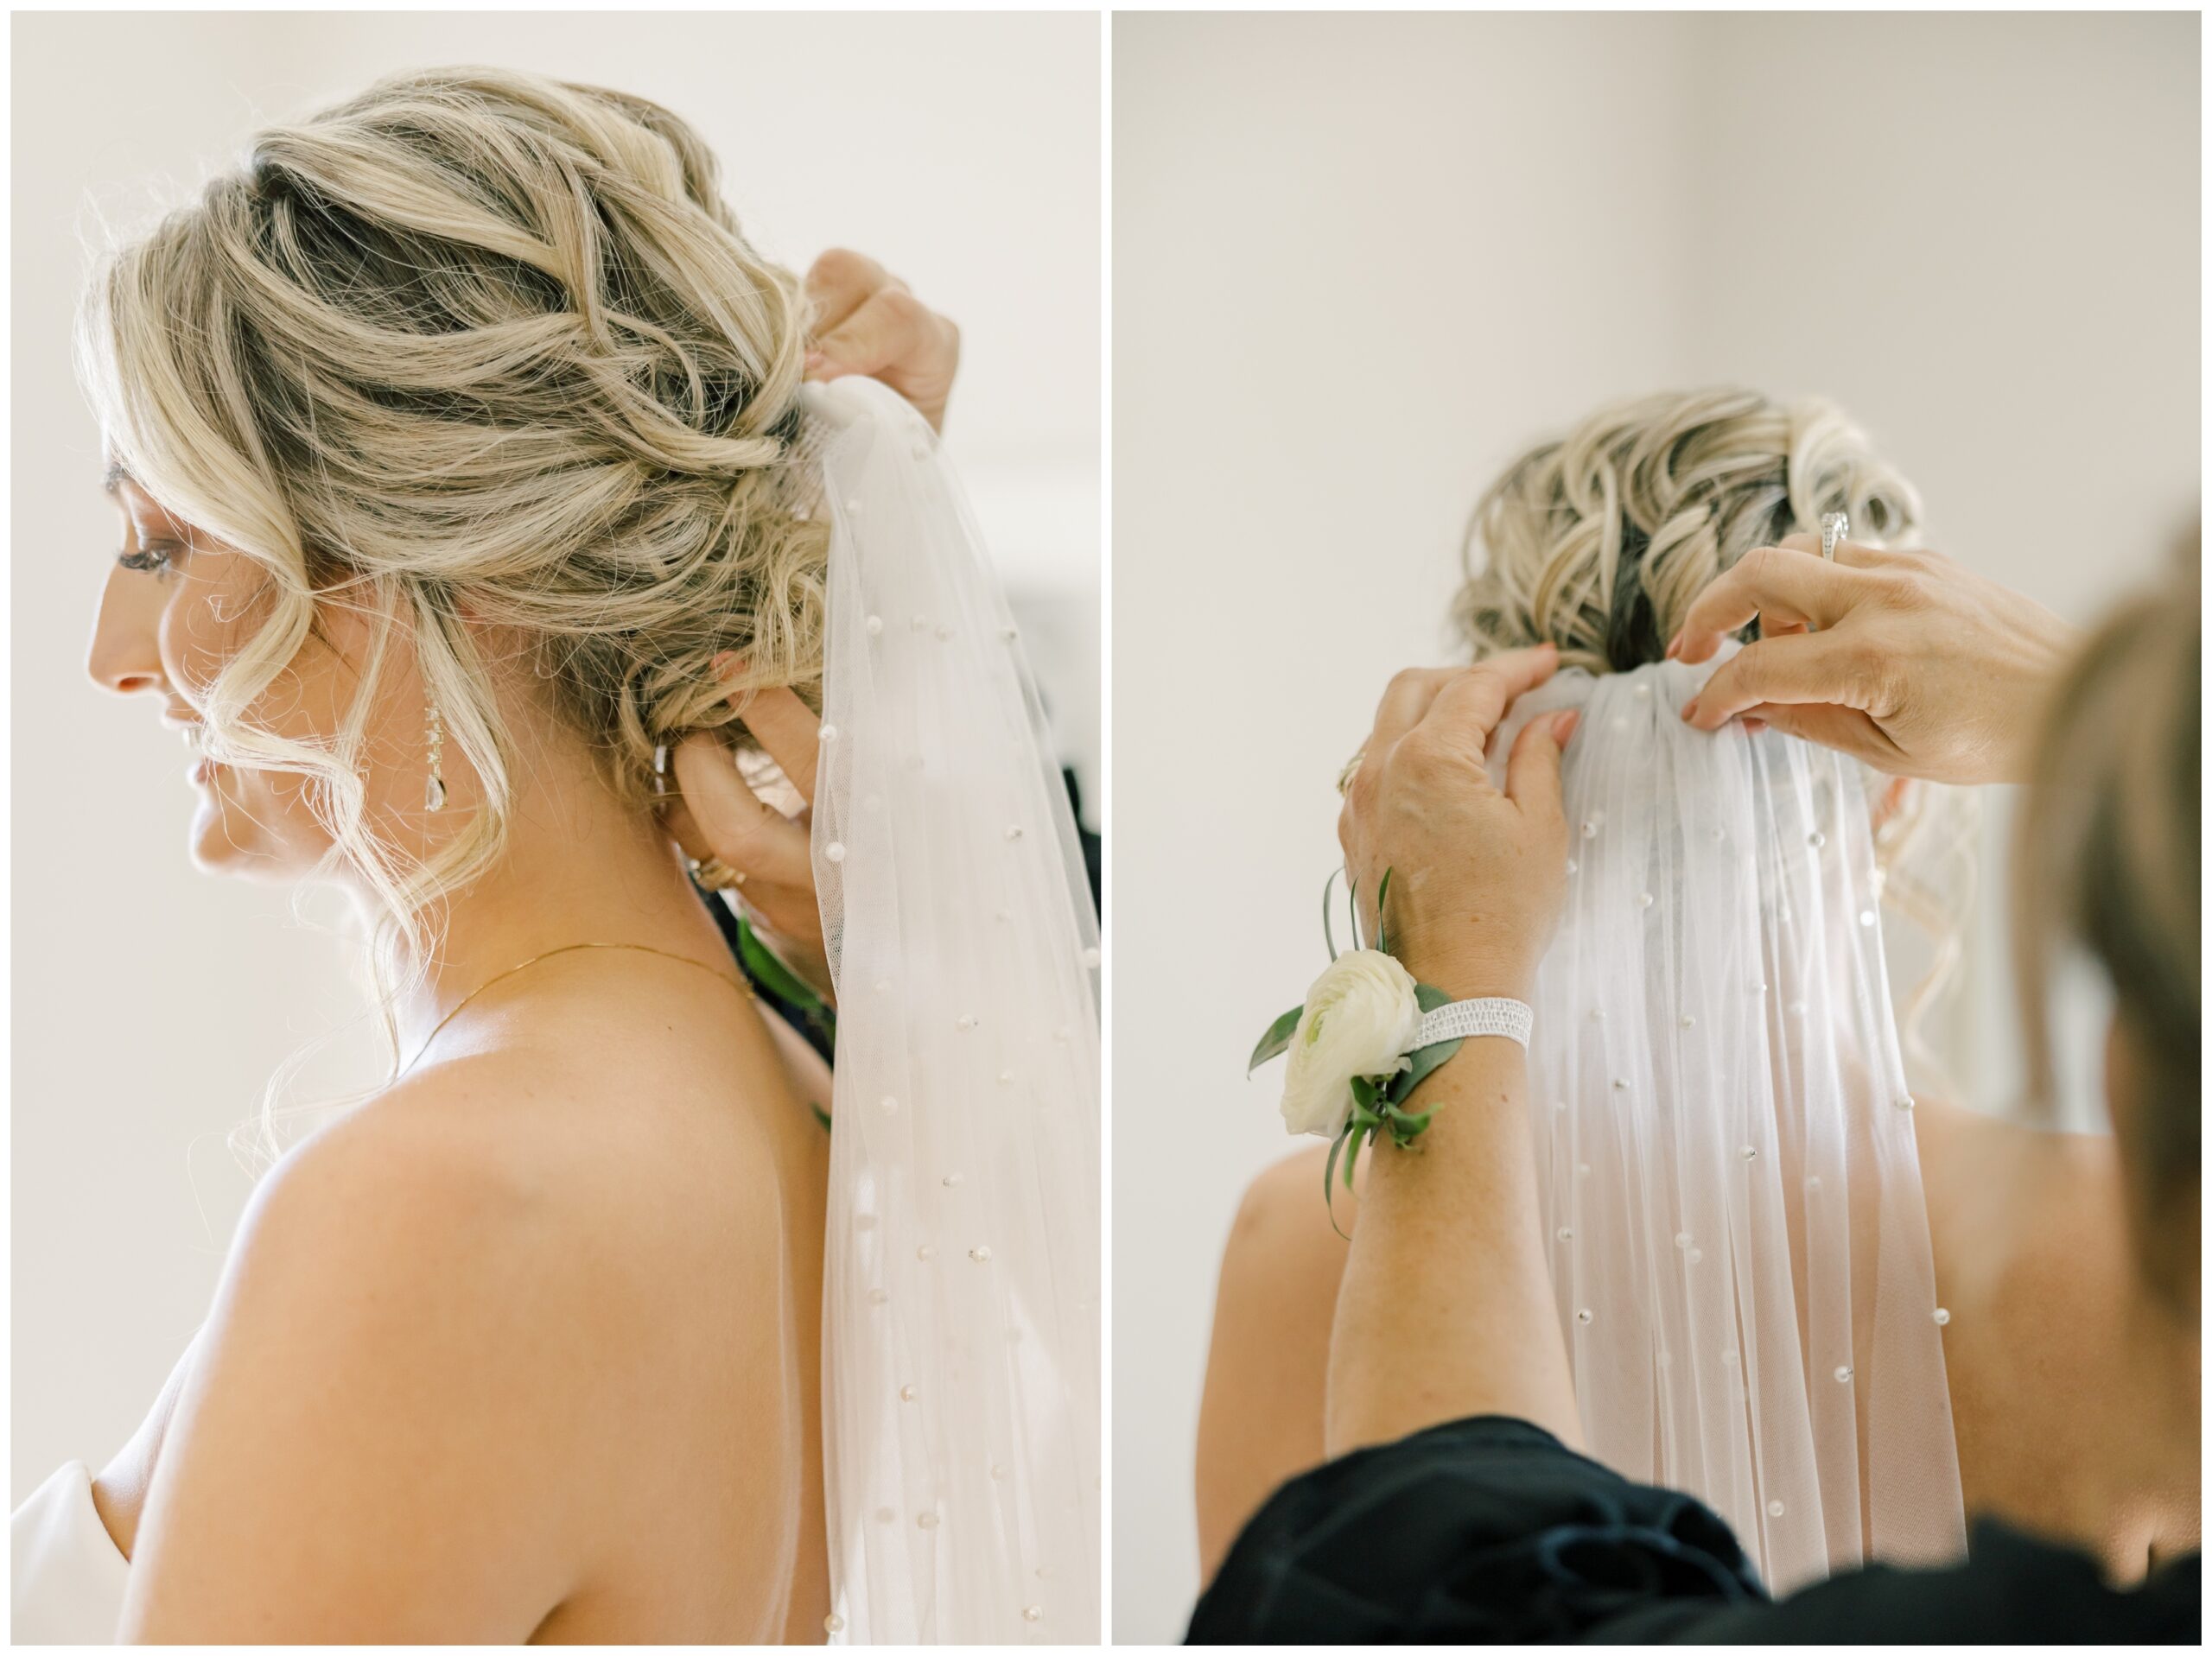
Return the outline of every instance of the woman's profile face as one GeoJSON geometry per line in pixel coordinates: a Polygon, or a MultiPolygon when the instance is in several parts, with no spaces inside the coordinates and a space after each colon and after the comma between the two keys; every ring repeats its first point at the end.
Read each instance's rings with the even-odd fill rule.
{"type": "MultiPolygon", "coordinates": [[[[138,483],[111,466],[105,485],[121,517],[121,547],[101,589],[86,664],[94,682],[120,694],[147,695],[149,708],[186,743],[188,777],[199,804],[190,830],[190,854],[201,869],[288,879],[306,872],[328,850],[332,838],[307,801],[310,778],[298,773],[221,764],[202,755],[198,745],[207,690],[220,669],[266,619],[266,572],[255,560],[208,536],[163,509],[138,483]]],[[[322,612],[327,643],[311,638],[253,706],[252,722],[290,739],[326,739],[338,731],[356,682],[349,646],[365,638],[365,624],[341,606],[326,605],[322,612]]],[[[392,680],[404,676],[387,658],[383,707],[372,711],[368,733],[370,808],[373,817],[401,785],[400,762],[411,754],[416,765],[416,810],[423,784],[421,731],[406,743],[391,728],[392,680]]]]}

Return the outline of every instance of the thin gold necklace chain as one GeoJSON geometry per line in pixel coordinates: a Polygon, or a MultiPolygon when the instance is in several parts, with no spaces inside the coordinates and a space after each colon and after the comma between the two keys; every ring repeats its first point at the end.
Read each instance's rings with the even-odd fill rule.
{"type": "Polygon", "coordinates": [[[434,1027],[414,1056],[398,1074],[404,1075],[419,1061],[445,1026],[481,993],[504,979],[552,956],[582,949],[630,949],[655,955],[695,967],[744,993],[748,1000],[758,1000],[749,980],[730,978],[702,961],[651,946],[622,942],[575,942],[550,949],[499,972],[470,992],[434,1027]]]}

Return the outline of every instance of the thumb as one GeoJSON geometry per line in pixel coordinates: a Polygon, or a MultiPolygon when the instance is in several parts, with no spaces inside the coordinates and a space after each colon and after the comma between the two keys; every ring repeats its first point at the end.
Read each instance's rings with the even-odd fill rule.
{"type": "Polygon", "coordinates": [[[1571,710],[1531,720],[1516,738],[1509,758],[1505,794],[1523,812],[1554,821],[1563,815],[1560,777],[1561,750],[1580,721],[1580,711],[1571,710]]]}

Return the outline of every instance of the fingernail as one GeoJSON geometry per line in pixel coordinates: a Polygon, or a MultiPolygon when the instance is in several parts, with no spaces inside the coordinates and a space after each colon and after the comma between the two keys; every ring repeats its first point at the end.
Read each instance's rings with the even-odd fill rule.
{"type": "Polygon", "coordinates": [[[1681,646],[1681,634],[1679,630],[1668,644],[1664,652],[1666,659],[1675,659],[1681,646]]]}
{"type": "Polygon", "coordinates": [[[1747,716],[1741,720],[1742,726],[1748,733],[1755,733],[1764,730],[1768,726],[1764,720],[1747,716]]]}
{"type": "Polygon", "coordinates": [[[1570,710],[1554,715],[1553,730],[1555,744],[1562,747],[1566,745],[1577,727],[1581,715],[1580,710],[1570,710]]]}
{"type": "Polygon", "coordinates": [[[1698,698],[1693,697],[1682,706],[1680,715],[1684,723],[1694,721],[1698,705],[1698,698]]]}
{"type": "Polygon", "coordinates": [[[736,653],[726,651],[716,654],[710,661],[710,669],[717,679],[726,681],[742,670],[745,658],[736,653]]]}

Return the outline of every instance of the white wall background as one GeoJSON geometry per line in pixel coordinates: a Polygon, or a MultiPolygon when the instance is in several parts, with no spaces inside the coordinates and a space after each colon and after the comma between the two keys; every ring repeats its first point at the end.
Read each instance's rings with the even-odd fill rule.
{"type": "MultiPolygon", "coordinates": [[[[1121,16],[1115,23],[1115,1482],[1116,1636],[1126,1643],[1179,1638],[1197,1584],[1190,1467],[1218,1252],[1245,1179],[1290,1148],[1274,1114],[1275,1076],[1239,1080],[1252,1038],[1321,965],[1315,905],[1336,853],[1333,780],[1394,669],[1452,658],[1444,619],[1464,517],[1482,486],[1523,445],[1619,394],[1721,381],[1838,398],[1923,488],[1941,548],[2083,621],[2157,566],[2199,488],[2199,45],[2195,15],[1121,16]]],[[[1999,1108],[2014,1078],[1999,969],[1984,969],[1971,993],[1974,1103],[1999,1108]]],[[[1986,903],[1980,950],[1999,936],[1986,903]]]]}
{"type": "MultiPolygon", "coordinates": [[[[99,439],[70,377],[67,333],[92,212],[128,226],[234,155],[261,120],[302,114],[397,68],[486,60],[652,96],[699,124],[724,161],[726,194],[757,244],[797,269],[832,244],[871,252],[963,326],[963,365],[947,430],[1032,640],[1053,646],[1039,665],[1096,815],[1099,702],[1100,27],[1095,16],[506,14],[40,14],[13,19],[13,548],[14,835],[12,1502],[67,1457],[101,1462],[132,1431],[205,1309],[247,1183],[223,1142],[282,1059],[357,1015],[343,943],[292,923],[282,891],[207,880],[186,861],[186,756],[144,706],[96,691],[81,669],[94,597],[118,531],[99,489],[99,439]]],[[[367,1078],[368,1041],[358,1028],[308,1072],[305,1094],[367,1078]]]]}

